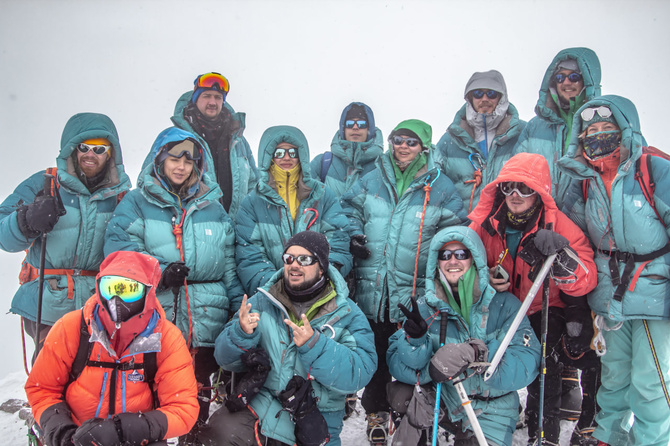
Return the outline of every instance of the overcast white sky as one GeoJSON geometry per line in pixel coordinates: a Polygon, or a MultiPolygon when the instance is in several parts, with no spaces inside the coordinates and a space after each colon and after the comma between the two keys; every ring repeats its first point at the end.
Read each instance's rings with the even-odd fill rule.
{"type": "MultiPolygon", "coordinates": [[[[542,75],[555,54],[565,47],[590,46],[601,60],[603,93],[624,95],[636,103],[647,142],[669,152],[667,116],[670,30],[670,2],[660,0],[456,1],[382,1],[372,0],[306,1],[101,0],[71,1],[0,0],[0,145],[5,162],[0,182],[0,201],[30,174],[55,164],[64,123],[75,113],[89,111],[110,115],[118,129],[127,170],[135,184],[139,168],[156,135],[169,124],[177,97],[192,88],[195,75],[210,71],[222,72],[232,83],[227,100],[238,111],[247,112],[247,136],[255,156],[263,130],[279,123],[297,126],[307,135],[312,155],[328,150],[342,110],[352,100],[369,104],[385,137],[400,120],[418,118],[432,124],[435,144],[463,103],[463,89],[472,72],[497,69],[505,76],[510,100],[526,121],[533,117],[542,75]]],[[[0,372],[21,369],[19,354],[12,346],[20,343],[18,316],[0,314],[0,331],[7,360],[0,363],[0,372]]],[[[5,283],[0,309],[8,310],[23,254],[0,253],[0,275],[5,283]]]]}

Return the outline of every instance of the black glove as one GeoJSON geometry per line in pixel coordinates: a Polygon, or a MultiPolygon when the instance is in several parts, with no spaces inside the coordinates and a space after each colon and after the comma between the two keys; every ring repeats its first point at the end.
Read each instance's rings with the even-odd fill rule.
{"type": "Polygon", "coordinates": [[[421,316],[416,299],[411,296],[411,302],[412,310],[411,312],[403,305],[399,303],[398,307],[405,316],[406,318],[403,327],[408,336],[412,338],[420,338],[427,333],[427,324],[423,317],[421,316]]]}
{"type": "MultiPolygon", "coordinates": [[[[486,362],[488,358],[488,349],[483,341],[476,339],[472,339],[468,342],[455,344],[446,344],[438,349],[431,359],[429,369],[429,373],[433,382],[442,382],[449,381],[463,373],[473,362],[486,362]]],[[[475,372],[482,373],[484,368],[480,366],[475,372]]]]}
{"type": "Polygon", "coordinates": [[[569,296],[561,292],[560,294],[561,298],[566,305],[564,312],[566,325],[566,331],[563,338],[563,342],[568,355],[574,358],[590,350],[591,341],[595,335],[591,310],[587,302],[586,296],[569,296]]]}
{"type": "Polygon", "coordinates": [[[569,246],[569,241],[563,236],[550,230],[544,229],[540,229],[534,234],[533,242],[538,250],[545,256],[557,253],[569,246]]]}
{"type": "Polygon", "coordinates": [[[350,251],[353,256],[365,260],[371,257],[371,251],[365,246],[367,242],[367,237],[363,234],[358,234],[351,237],[350,246],[350,251]]]}
{"type": "Polygon", "coordinates": [[[268,376],[271,366],[269,356],[265,350],[258,347],[250,349],[241,355],[241,362],[248,370],[241,380],[235,387],[234,394],[229,394],[224,402],[227,409],[231,412],[236,412],[246,407],[249,402],[259,393],[268,376]]]}
{"type": "Polygon", "coordinates": [[[161,412],[156,410],[145,413],[124,413],[115,415],[112,419],[93,418],[86,421],[77,429],[72,439],[75,446],[139,446],[162,440],[167,431],[167,416],[161,412]]]}
{"type": "Polygon", "coordinates": [[[77,428],[71,416],[71,412],[68,406],[65,402],[61,402],[45,409],[40,418],[39,424],[43,431],[45,443],[51,446],[73,446],[72,438],[77,428]]]}
{"type": "Polygon", "coordinates": [[[64,208],[60,206],[57,198],[50,195],[38,194],[35,198],[34,202],[28,205],[22,206],[17,210],[17,217],[20,229],[28,238],[33,238],[40,234],[50,232],[56,224],[60,216],[65,214],[64,208]]]}
{"type": "Polygon", "coordinates": [[[165,289],[184,286],[184,282],[190,271],[190,267],[185,266],[185,262],[179,261],[168,264],[161,276],[159,286],[161,289],[165,289]]]}
{"type": "Polygon", "coordinates": [[[319,446],[327,443],[330,438],[327,424],[317,405],[317,400],[313,394],[313,388],[310,380],[306,380],[302,377],[298,375],[294,375],[288,383],[286,388],[278,394],[278,398],[284,410],[290,413],[291,417],[295,424],[294,432],[297,446],[319,446]]]}

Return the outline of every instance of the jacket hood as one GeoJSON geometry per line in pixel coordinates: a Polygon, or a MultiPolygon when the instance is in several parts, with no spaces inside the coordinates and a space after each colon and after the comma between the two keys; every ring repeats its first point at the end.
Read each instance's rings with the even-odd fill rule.
{"type": "Polygon", "coordinates": [[[353,166],[360,167],[366,163],[373,161],[383,153],[384,149],[384,143],[382,133],[378,128],[375,128],[375,137],[364,142],[359,142],[347,141],[341,137],[341,132],[338,130],[333,137],[330,148],[331,152],[337,157],[348,160],[353,166]]]}
{"type": "MultiPolygon", "coordinates": [[[[581,129],[582,123],[581,112],[588,108],[603,106],[607,106],[611,111],[616,122],[622,133],[621,145],[622,149],[621,158],[621,163],[626,163],[629,159],[635,161],[642,155],[642,148],[646,143],[644,138],[640,130],[640,125],[638,113],[634,104],[629,100],[623,97],[614,95],[604,95],[591,100],[584,104],[575,114],[573,124],[573,129],[581,129]]],[[[579,131],[572,132],[571,141],[566,156],[568,158],[583,158],[582,151],[582,144],[579,131]]]]}
{"type": "Polygon", "coordinates": [[[438,276],[438,252],[445,243],[452,241],[458,241],[464,245],[470,250],[473,260],[473,265],[476,269],[478,275],[477,279],[478,286],[483,295],[488,285],[489,276],[487,262],[486,250],[481,240],[475,231],[465,226],[453,226],[439,231],[433,238],[430,244],[426,266],[426,293],[428,301],[433,307],[448,306],[448,304],[438,299],[435,294],[435,283],[433,279],[438,276]]]}
{"type": "Polygon", "coordinates": [[[259,172],[261,181],[267,184],[269,181],[269,170],[272,162],[275,149],[279,143],[286,142],[295,146],[298,148],[298,155],[304,182],[307,183],[312,179],[311,173],[309,148],[306,137],[298,128],[290,126],[275,126],[267,129],[263,134],[260,141],[258,152],[258,158],[259,172]]]}
{"type": "Polygon", "coordinates": [[[507,98],[507,91],[504,79],[501,73],[496,70],[490,70],[485,72],[475,72],[468,81],[465,88],[464,99],[468,100],[468,93],[477,89],[485,89],[494,90],[502,94],[505,99],[507,98]]]}
{"type": "Polygon", "coordinates": [[[344,132],[346,116],[349,111],[354,105],[359,106],[364,108],[367,116],[368,122],[368,127],[369,131],[366,141],[370,141],[375,139],[377,131],[375,124],[374,114],[373,113],[369,106],[361,102],[352,102],[343,109],[341,116],[339,126],[339,139],[345,140],[344,132]]]}
{"type": "Polygon", "coordinates": [[[191,188],[188,193],[188,197],[195,195],[198,191],[202,179],[207,169],[207,160],[206,151],[198,138],[194,134],[176,127],[172,127],[162,131],[157,137],[152,146],[150,153],[153,169],[155,176],[161,183],[166,190],[170,189],[164,177],[158,173],[157,159],[163,152],[166,145],[170,143],[183,141],[188,139],[192,141],[200,152],[200,157],[195,164],[198,170],[199,176],[198,180],[191,188]]]}
{"type": "Polygon", "coordinates": [[[584,82],[585,98],[587,101],[601,94],[601,68],[599,60],[595,52],[589,48],[579,47],[574,48],[568,48],[561,51],[555,56],[545,73],[542,83],[535,111],[538,116],[549,118],[556,115],[555,111],[556,107],[551,96],[550,90],[553,76],[559,64],[563,61],[570,59],[577,61],[578,66],[584,82]]]}
{"type": "MultiPolygon", "coordinates": [[[[409,119],[398,124],[389,135],[389,140],[395,135],[398,130],[403,129],[409,130],[416,134],[421,140],[424,150],[430,150],[432,146],[432,127],[425,122],[417,119],[409,119]]],[[[393,147],[389,141],[389,150],[392,151],[393,147]]]]}
{"type": "Polygon", "coordinates": [[[542,199],[544,210],[558,210],[555,202],[551,195],[551,177],[548,163],[542,155],[529,153],[519,153],[511,158],[502,168],[497,178],[485,186],[481,193],[480,199],[476,207],[468,217],[472,221],[481,225],[488,217],[493,210],[494,205],[499,207],[502,194],[498,188],[498,184],[509,181],[522,182],[537,192],[542,199]]]}

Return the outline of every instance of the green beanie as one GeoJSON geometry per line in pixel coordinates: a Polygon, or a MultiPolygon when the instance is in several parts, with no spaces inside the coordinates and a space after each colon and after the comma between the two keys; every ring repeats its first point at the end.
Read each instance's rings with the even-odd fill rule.
{"type": "Polygon", "coordinates": [[[420,120],[414,119],[410,119],[401,122],[395,127],[389,136],[389,140],[396,135],[415,136],[421,140],[422,146],[425,150],[430,150],[432,145],[432,127],[428,124],[420,120]],[[415,135],[410,135],[404,131],[407,130],[411,132],[415,135]]]}

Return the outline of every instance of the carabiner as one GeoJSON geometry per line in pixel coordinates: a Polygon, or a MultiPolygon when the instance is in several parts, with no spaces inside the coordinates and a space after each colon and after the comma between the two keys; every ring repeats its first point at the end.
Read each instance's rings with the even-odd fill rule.
{"type": "Polygon", "coordinates": [[[307,211],[311,211],[314,212],[315,216],[313,218],[308,224],[306,229],[309,230],[311,226],[315,223],[318,218],[319,214],[318,210],[314,208],[308,208],[303,211],[303,216],[307,211]]]}
{"type": "Polygon", "coordinates": [[[476,153],[471,153],[468,157],[469,161],[471,164],[474,170],[479,170],[479,171],[483,170],[484,166],[484,163],[482,158],[480,154],[476,153]],[[476,158],[477,160],[477,165],[473,159],[476,158]]]}

